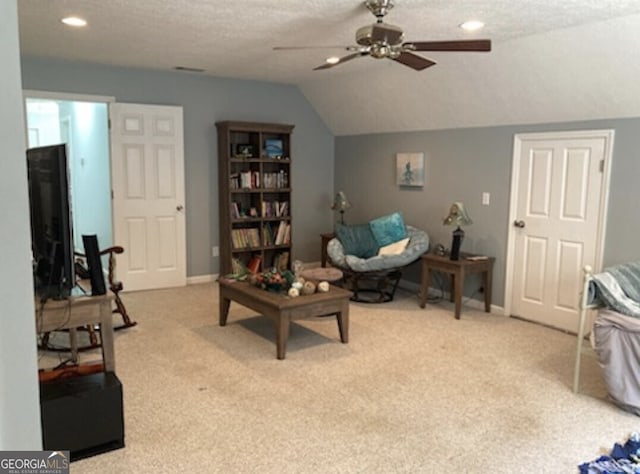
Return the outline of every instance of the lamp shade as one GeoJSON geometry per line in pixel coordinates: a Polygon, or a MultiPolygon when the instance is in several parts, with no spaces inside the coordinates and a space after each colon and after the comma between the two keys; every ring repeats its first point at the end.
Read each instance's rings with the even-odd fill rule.
{"type": "Polygon", "coordinates": [[[351,207],[351,205],[343,191],[339,191],[336,195],[331,209],[343,212],[351,207]]]}
{"type": "Polygon", "coordinates": [[[471,219],[466,211],[462,202],[454,202],[450,208],[449,215],[444,219],[443,223],[444,225],[459,226],[469,225],[473,223],[472,219],[471,219]]]}

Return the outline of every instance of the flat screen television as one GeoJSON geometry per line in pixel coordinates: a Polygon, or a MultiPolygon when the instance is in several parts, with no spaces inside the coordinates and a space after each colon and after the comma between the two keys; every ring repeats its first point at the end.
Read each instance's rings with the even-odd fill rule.
{"type": "Polygon", "coordinates": [[[69,179],[66,145],[61,144],[27,149],[27,158],[32,242],[32,249],[34,261],[34,276],[36,291],[42,301],[50,298],[61,299],[69,296],[75,284],[73,234],[71,213],[69,179]]]}

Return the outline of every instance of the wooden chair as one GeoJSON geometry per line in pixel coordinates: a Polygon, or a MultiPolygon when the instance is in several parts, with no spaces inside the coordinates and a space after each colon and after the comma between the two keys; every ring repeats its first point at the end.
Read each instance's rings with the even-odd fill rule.
{"type": "MultiPolygon", "coordinates": [[[[123,321],[121,325],[114,325],[114,330],[120,330],[134,326],[138,323],[131,320],[128,314],[125,306],[119,294],[123,289],[123,285],[121,281],[116,280],[116,256],[125,252],[122,246],[113,246],[106,249],[100,250],[99,255],[101,257],[108,255],[108,288],[114,295],[115,308],[111,311],[115,314],[120,314],[123,321]]],[[[86,255],[79,252],[75,252],[76,257],[76,263],[86,268],[85,263],[86,255]]],[[[88,294],[91,290],[90,280],[83,278],[79,282],[79,284],[88,294]]],[[[97,336],[94,328],[88,328],[90,335],[90,340],[92,344],[97,344],[97,336]]]]}

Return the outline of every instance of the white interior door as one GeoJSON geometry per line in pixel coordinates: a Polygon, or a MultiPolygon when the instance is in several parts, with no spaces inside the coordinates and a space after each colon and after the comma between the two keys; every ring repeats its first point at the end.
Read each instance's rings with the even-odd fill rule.
{"type": "Polygon", "coordinates": [[[533,134],[517,135],[515,139],[513,170],[506,300],[511,295],[510,306],[506,305],[509,314],[570,331],[577,331],[577,312],[582,280],[582,268],[587,264],[598,270],[601,266],[608,176],[613,138],[613,131],[595,131],[591,132],[570,132],[562,134],[533,134]]]}
{"type": "Polygon", "coordinates": [[[137,290],[181,286],[186,285],[185,217],[184,210],[184,164],[182,107],[114,103],[110,107],[111,129],[112,171],[114,230],[114,244],[123,246],[126,252],[118,259],[117,278],[123,282],[125,290],[137,290]]]}

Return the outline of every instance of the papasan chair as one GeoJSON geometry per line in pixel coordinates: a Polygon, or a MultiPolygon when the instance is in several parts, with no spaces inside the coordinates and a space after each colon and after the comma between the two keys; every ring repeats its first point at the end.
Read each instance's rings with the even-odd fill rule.
{"type": "Polygon", "coordinates": [[[394,213],[368,222],[364,224],[347,226],[338,224],[335,237],[328,242],[327,253],[331,265],[341,270],[344,275],[345,286],[353,292],[352,300],[367,303],[380,303],[392,301],[397,287],[402,275],[402,269],[416,260],[429,249],[429,238],[426,232],[410,225],[405,225],[401,213],[394,213]]]}

